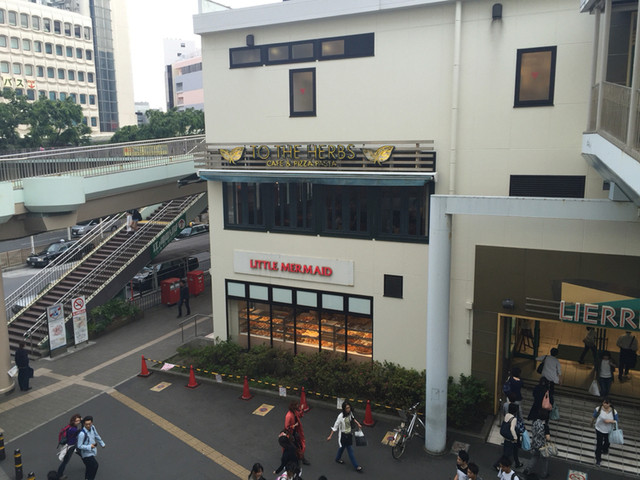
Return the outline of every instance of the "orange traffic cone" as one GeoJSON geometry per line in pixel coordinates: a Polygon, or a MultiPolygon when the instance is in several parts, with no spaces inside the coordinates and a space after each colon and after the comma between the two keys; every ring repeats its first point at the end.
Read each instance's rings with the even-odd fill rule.
{"type": "Polygon", "coordinates": [[[141,372],[137,375],[140,377],[147,377],[151,375],[151,373],[147,368],[147,367],[144,355],[142,355],[141,364],[142,362],[141,372]]]}
{"type": "Polygon", "coordinates": [[[304,387],[302,387],[302,389],[300,399],[300,409],[305,413],[309,411],[310,409],[309,405],[307,403],[306,399],[306,395],[304,387]]]}
{"type": "Polygon", "coordinates": [[[373,419],[372,414],[370,402],[371,401],[367,400],[365,415],[363,423],[363,425],[370,427],[373,427],[375,423],[373,419]]]}
{"type": "Polygon", "coordinates": [[[254,396],[250,393],[247,376],[245,376],[244,379],[244,384],[243,393],[241,397],[239,397],[243,400],[248,400],[252,398],[254,396]]]}
{"type": "Polygon", "coordinates": [[[190,388],[193,389],[199,386],[199,383],[196,382],[193,366],[191,364],[190,369],[190,373],[189,382],[186,388],[190,388]]]}

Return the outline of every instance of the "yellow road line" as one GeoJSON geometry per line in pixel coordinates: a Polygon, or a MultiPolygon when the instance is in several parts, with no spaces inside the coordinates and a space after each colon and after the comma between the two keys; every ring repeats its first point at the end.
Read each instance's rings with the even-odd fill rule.
{"type": "Polygon", "coordinates": [[[176,438],[207,457],[234,475],[244,480],[249,474],[248,470],[188,433],[127,396],[115,390],[108,394],[123,404],[151,421],[176,438]]]}

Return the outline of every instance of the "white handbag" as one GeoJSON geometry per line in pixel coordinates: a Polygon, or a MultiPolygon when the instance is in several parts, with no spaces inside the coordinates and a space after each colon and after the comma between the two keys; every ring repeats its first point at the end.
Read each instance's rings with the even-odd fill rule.
{"type": "Polygon", "coordinates": [[[68,451],[69,446],[67,445],[63,445],[58,449],[57,454],[58,459],[61,461],[63,460],[68,451]]]}
{"type": "Polygon", "coordinates": [[[588,391],[591,394],[595,396],[600,396],[600,390],[598,382],[596,379],[594,379],[591,384],[588,391]]]}

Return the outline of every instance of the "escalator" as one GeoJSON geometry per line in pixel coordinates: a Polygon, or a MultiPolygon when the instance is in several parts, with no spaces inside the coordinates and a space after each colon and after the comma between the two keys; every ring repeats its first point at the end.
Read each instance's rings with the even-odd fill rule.
{"type": "Polygon", "coordinates": [[[84,294],[87,311],[112,299],[139,270],[147,264],[171,242],[187,222],[206,208],[206,194],[201,193],[163,203],[146,221],[140,221],[138,231],[128,233],[119,216],[109,220],[105,227],[84,237],[63,257],[57,259],[6,299],[10,349],[14,351],[22,340],[30,345],[34,355],[44,355],[48,353],[47,343],[48,337],[47,308],[56,304],[63,304],[66,322],[71,319],[71,300],[84,294]],[[13,306],[18,298],[28,299],[28,304],[15,313],[13,306]],[[92,247],[90,252],[78,262],[68,263],[78,257],[78,250],[88,251],[88,246],[92,247]],[[103,233],[119,222],[119,227],[107,236],[103,233]]]}

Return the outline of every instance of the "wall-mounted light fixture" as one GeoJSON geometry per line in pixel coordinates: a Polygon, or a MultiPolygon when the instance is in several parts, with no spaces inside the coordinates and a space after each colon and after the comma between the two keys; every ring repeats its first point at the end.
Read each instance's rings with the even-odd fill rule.
{"type": "Polygon", "coordinates": [[[250,47],[254,46],[254,35],[252,34],[248,34],[246,37],[246,45],[250,47]]]}
{"type": "Polygon", "coordinates": [[[502,17],[502,4],[498,3],[497,3],[492,6],[492,19],[495,20],[500,20],[502,17]]]}
{"type": "Polygon", "coordinates": [[[502,305],[503,309],[509,310],[513,310],[515,307],[515,303],[513,299],[505,299],[502,301],[502,305]]]}

